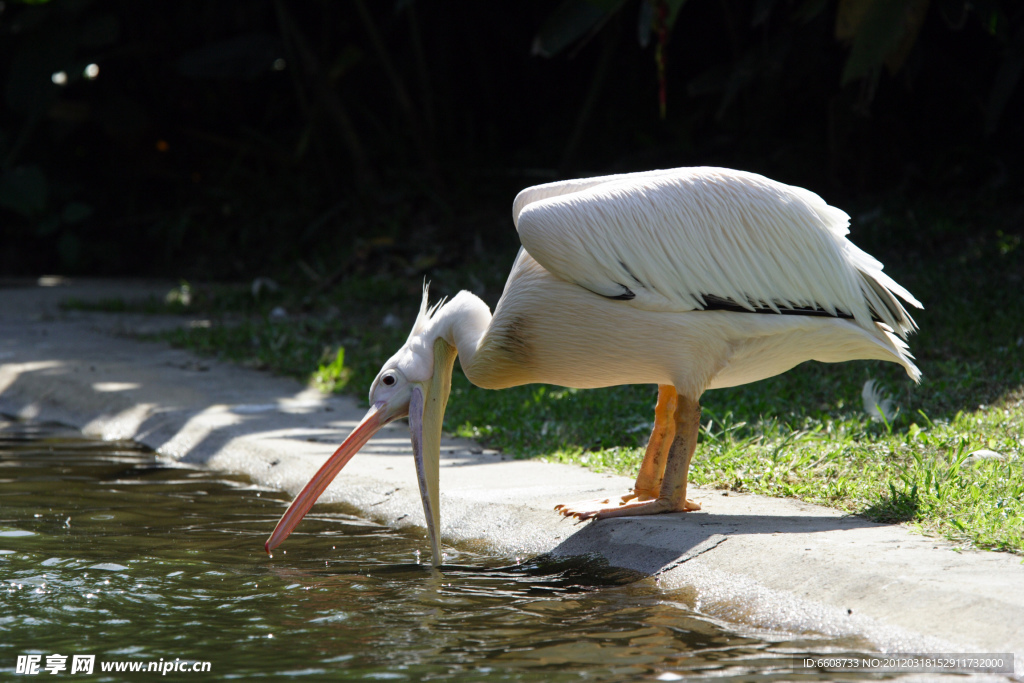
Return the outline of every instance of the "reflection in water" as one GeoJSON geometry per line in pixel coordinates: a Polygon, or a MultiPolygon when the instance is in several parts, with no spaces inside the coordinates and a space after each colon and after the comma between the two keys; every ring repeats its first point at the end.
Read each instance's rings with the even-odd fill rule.
{"type": "Polygon", "coordinates": [[[104,680],[99,661],[181,659],[213,662],[203,680],[264,677],[420,680],[427,678],[500,681],[677,680],[682,674],[764,680],[812,677],[792,664],[792,654],[825,649],[829,641],[740,635],[673,602],[649,581],[594,561],[535,559],[524,563],[448,549],[454,561],[440,572],[418,561],[422,537],[385,528],[321,505],[290,539],[288,550],[271,560],[263,553],[263,541],[289,501],[284,494],[252,486],[240,478],[165,464],[134,443],[93,441],[69,430],[52,426],[0,421],[0,671],[11,674],[19,654],[96,654],[96,680],[104,680]]]}

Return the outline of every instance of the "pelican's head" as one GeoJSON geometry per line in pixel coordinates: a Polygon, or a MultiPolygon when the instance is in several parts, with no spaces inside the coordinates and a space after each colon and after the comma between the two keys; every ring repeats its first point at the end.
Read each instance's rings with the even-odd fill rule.
{"type": "Polygon", "coordinates": [[[424,286],[423,301],[414,327],[403,347],[384,364],[371,386],[369,394],[370,409],[349,436],[305,486],[282,517],[264,546],[268,552],[283,542],[349,460],[383,427],[396,419],[408,416],[416,469],[435,566],[440,565],[438,472],[440,453],[441,426],[449,392],[456,349],[443,339],[431,334],[431,317],[441,304],[427,308],[427,290],[424,286]]]}

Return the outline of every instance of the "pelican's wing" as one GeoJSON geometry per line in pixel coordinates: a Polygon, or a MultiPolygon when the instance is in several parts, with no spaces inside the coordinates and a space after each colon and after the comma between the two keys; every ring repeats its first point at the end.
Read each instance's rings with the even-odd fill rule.
{"type": "Polygon", "coordinates": [[[513,202],[513,220],[518,229],[520,214],[525,207],[541,200],[553,197],[581,192],[596,186],[618,181],[628,181],[636,183],[646,179],[662,175],[677,175],[684,169],[668,169],[624,174],[619,174],[596,177],[564,180],[533,186],[520,191],[513,202]]]}
{"type": "Polygon", "coordinates": [[[608,298],[628,300],[631,305],[650,310],[681,311],[721,308],[752,311],[807,312],[852,317],[866,327],[879,320],[904,337],[917,326],[894,294],[918,308],[922,305],[906,290],[882,272],[882,264],[847,240],[849,216],[809,191],[770,180],[755,174],[717,168],[687,168],[559,182],[528,188],[514,202],[514,218],[523,246],[543,267],[558,276],[608,298]]]}

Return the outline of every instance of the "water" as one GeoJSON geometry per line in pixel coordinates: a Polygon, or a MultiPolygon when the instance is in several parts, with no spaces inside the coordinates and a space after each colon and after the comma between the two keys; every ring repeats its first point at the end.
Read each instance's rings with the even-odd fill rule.
{"type": "Polygon", "coordinates": [[[827,648],[828,640],[738,633],[686,609],[647,580],[591,562],[525,561],[455,550],[441,573],[418,561],[424,538],[382,527],[329,507],[317,508],[272,560],[263,553],[262,544],[289,501],[283,493],[257,488],[241,478],[165,464],[133,442],[99,442],[58,426],[0,422],[0,672],[13,675],[18,655],[66,655],[68,677],[73,655],[96,655],[94,672],[89,681],[132,680],[147,676],[101,672],[101,664],[120,661],[141,663],[210,662],[209,673],[170,673],[164,680],[402,680],[575,681],[673,680],[693,675],[740,680],[810,679],[818,676],[794,667],[792,656],[827,648]]]}

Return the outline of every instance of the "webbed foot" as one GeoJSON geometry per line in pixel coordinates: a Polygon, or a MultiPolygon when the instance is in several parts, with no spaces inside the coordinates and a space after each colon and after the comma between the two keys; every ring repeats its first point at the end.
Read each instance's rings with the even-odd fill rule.
{"type": "Polygon", "coordinates": [[[555,506],[555,510],[567,517],[572,517],[580,520],[601,519],[612,517],[656,514],[670,512],[696,511],[701,509],[701,504],[686,498],[682,505],[678,505],[666,498],[632,492],[617,498],[612,497],[559,505],[555,506]]]}

